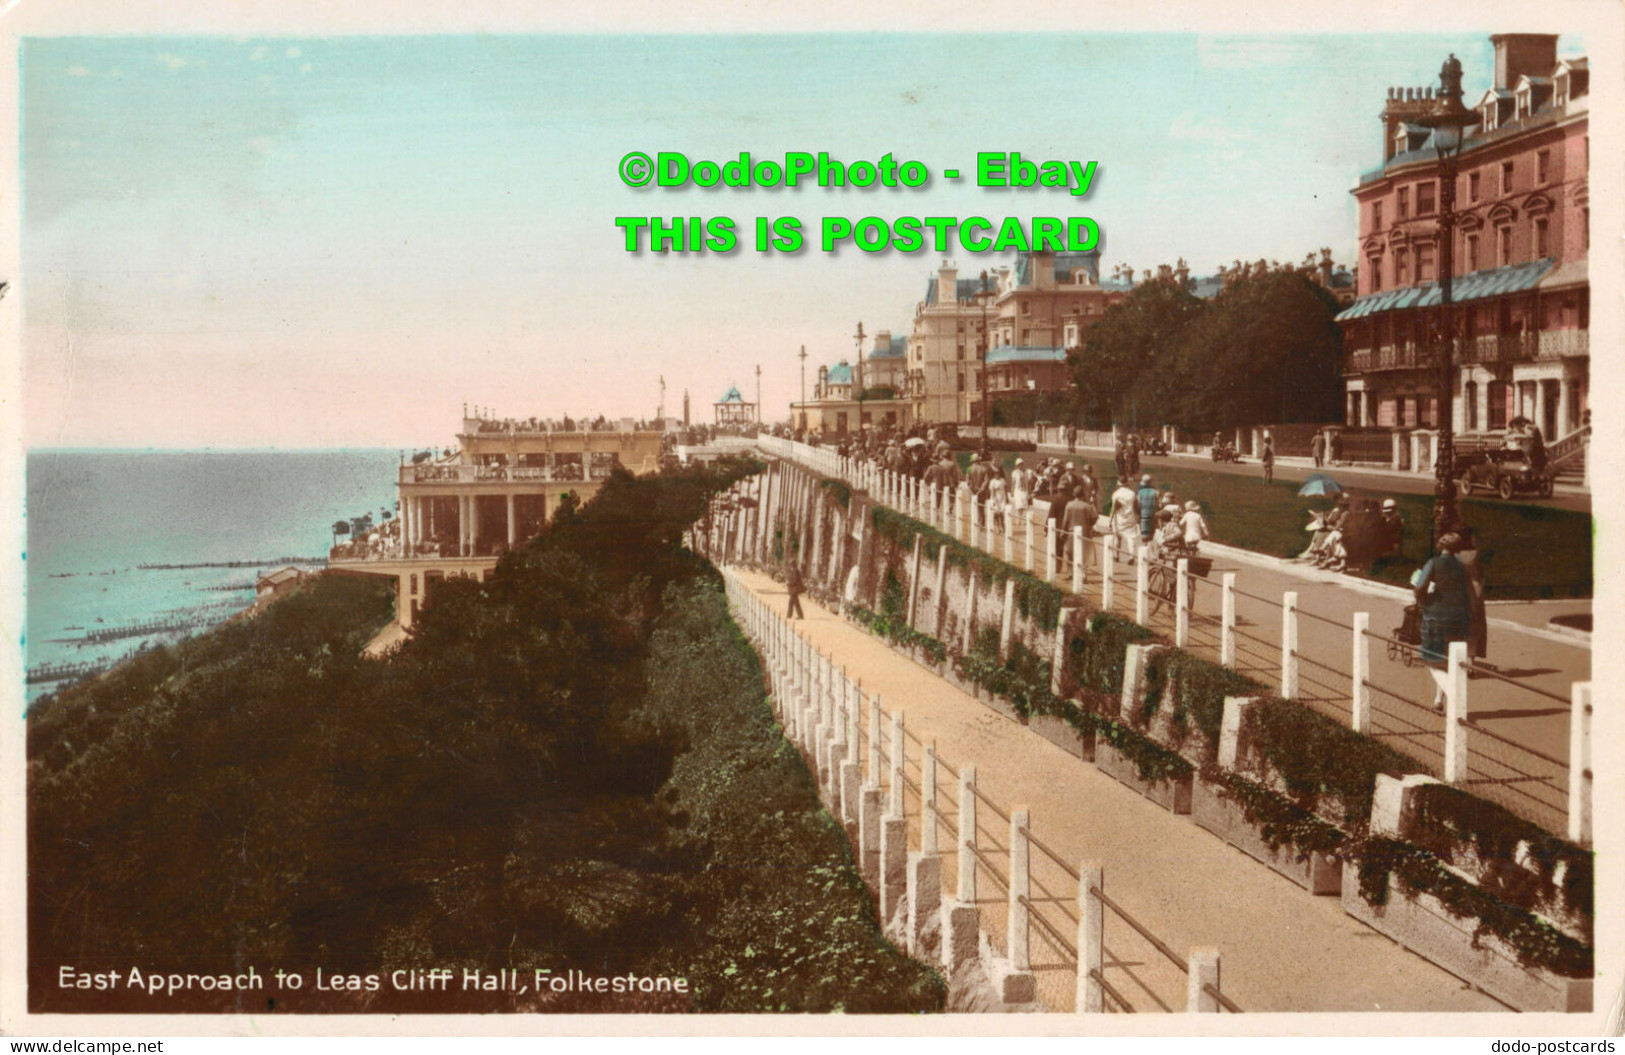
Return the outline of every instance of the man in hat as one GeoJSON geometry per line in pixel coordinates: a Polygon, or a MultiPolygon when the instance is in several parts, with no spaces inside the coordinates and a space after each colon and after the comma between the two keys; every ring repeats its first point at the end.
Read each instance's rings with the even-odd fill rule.
{"type": "Polygon", "coordinates": [[[986,461],[982,460],[981,455],[974,452],[971,456],[971,464],[968,475],[968,483],[972,495],[979,501],[985,499],[985,493],[992,471],[986,461]]]}

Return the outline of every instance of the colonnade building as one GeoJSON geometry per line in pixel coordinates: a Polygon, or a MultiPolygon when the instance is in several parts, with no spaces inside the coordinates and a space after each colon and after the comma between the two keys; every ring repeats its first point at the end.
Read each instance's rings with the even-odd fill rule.
{"type": "Polygon", "coordinates": [[[409,628],[426,600],[432,583],[450,577],[485,578],[502,554],[541,533],[566,493],[586,502],[618,467],[637,474],[659,471],[662,433],[656,430],[637,430],[631,419],[596,427],[575,423],[567,430],[547,421],[522,421],[464,417],[456,448],[441,456],[419,455],[398,468],[399,513],[392,535],[374,540],[333,547],[328,567],[340,572],[390,576],[397,581],[396,621],[409,628]]]}

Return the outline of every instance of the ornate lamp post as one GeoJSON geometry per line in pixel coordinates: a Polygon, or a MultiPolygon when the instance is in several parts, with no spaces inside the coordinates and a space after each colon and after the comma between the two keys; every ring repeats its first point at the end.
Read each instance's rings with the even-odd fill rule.
{"type": "Polygon", "coordinates": [[[1478,122],[1478,114],[1462,106],[1462,64],[1452,53],[1440,70],[1441,89],[1435,109],[1415,122],[1432,130],[1432,140],[1440,165],[1440,183],[1438,232],[1439,247],[1440,325],[1443,340],[1438,343],[1438,399],[1433,536],[1435,541],[1459,520],[1453,468],[1453,403],[1457,377],[1454,356],[1454,331],[1451,320],[1456,183],[1459,159],[1466,136],[1466,129],[1478,122]]]}

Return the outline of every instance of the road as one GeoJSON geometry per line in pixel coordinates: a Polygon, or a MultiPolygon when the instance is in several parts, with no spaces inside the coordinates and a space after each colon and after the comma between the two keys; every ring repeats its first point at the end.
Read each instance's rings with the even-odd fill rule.
{"type": "MultiPolygon", "coordinates": [[[[1275,478],[1300,482],[1315,472],[1327,472],[1347,488],[1372,493],[1433,494],[1434,478],[1431,473],[1423,474],[1352,468],[1348,466],[1314,468],[1312,464],[1300,464],[1298,459],[1278,460],[1274,469],[1275,478]]],[[[1207,455],[1174,454],[1164,457],[1142,455],[1142,471],[1154,474],[1158,465],[1169,465],[1184,469],[1204,468],[1217,473],[1259,478],[1263,469],[1255,457],[1240,463],[1216,463],[1207,455]]],[[[1550,499],[1520,498],[1521,502],[1591,514],[1592,504],[1590,492],[1563,487],[1550,499]]],[[[1064,445],[1042,444],[1038,449],[1040,454],[1065,458],[1069,452],[1064,445]]],[[[1103,448],[1088,448],[1080,445],[1078,453],[1110,460],[1114,452],[1103,448]]]]}

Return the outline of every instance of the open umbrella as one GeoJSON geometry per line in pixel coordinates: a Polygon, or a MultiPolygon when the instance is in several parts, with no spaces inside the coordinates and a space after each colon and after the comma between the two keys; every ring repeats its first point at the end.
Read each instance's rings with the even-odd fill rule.
{"type": "Polygon", "coordinates": [[[1333,495],[1344,492],[1344,488],[1330,475],[1322,473],[1316,473],[1309,476],[1298,492],[1299,496],[1333,495]]]}

